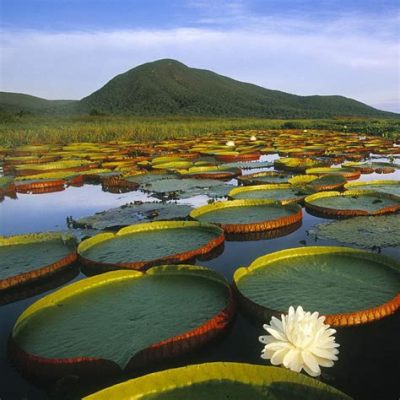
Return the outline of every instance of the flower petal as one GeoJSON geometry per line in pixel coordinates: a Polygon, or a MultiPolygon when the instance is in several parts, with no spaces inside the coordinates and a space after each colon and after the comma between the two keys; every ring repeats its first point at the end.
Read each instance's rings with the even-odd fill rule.
{"type": "Polygon", "coordinates": [[[275,338],[282,341],[287,341],[285,334],[272,328],[268,328],[267,331],[275,338]]]}
{"type": "Polygon", "coordinates": [[[307,351],[302,351],[301,354],[304,363],[314,374],[318,374],[319,375],[321,373],[320,368],[317,361],[316,357],[309,352],[307,351]]]}
{"type": "Polygon", "coordinates": [[[273,356],[270,358],[271,364],[276,365],[281,365],[283,362],[283,360],[286,355],[288,351],[287,349],[283,349],[276,352],[274,352],[273,356]]]}

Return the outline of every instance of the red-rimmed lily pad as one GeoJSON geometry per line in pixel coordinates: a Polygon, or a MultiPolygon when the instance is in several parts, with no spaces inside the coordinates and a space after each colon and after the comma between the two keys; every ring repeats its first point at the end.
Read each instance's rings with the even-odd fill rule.
{"type": "Polygon", "coordinates": [[[144,223],[130,226],[121,229],[115,233],[101,233],[81,242],[78,247],[79,260],[86,268],[86,272],[93,273],[116,269],[142,269],[154,265],[159,265],[166,262],[177,263],[191,259],[197,256],[206,254],[224,242],[224,235],[222,229],[210,224],[203,224],[193,221],[164,221],[144,223]]]}
{"type": "Polygon", "coordinates": [[[353,162],[349,161],[342,164],[343,167],[349,167],[358,170],[363,174],[368,173],[376,172],[377,173],[390,173],[394,172],[398,169],[400,169],[400,164],[397,164],[389,162],[376,162],[372,161],[364,162],[353,162]]]}
{"type": "Polygon", "coordinates": [[[52,192],[60,191],[64,190],[67,183],[66,179],[54,179],[48,178],[50,179],[30,180],[16,182],[15,186],[16,192],[25,193],[31,193],[36,194],[52,192]]]}
{"type": "Polygon", "coordinates": [[[223,179],[225,180],[234,178],[241,174],[241,170],[238,168],[226,168],[222,165],[223,166],[217,166],[201,166],[189,168],[188,170],[181,170],[180,175],[185,178],[193,178],[216,179],[223,179]]]}
{"type": "Polygon", "coordinates": [[[334,191],[321,192],[307,196],[304,200],[307,211],[314,212],[321,215],[329,217],[346,217],[368,215],[380,215],[395,212],[400,210],[400,197],[394,195],[368,190],[350,190],[342,193],[334,191]]]}
{"type": "Polygon", "coordinates": [[[307,168],[322,167],[326,166],[327,161],[321,161],[311,158],[296,158],[289,157],[285,158],[281,158],[274,161],[274,167],[279,170],[286,170],[300,172],[304,172],[307,168]]]}
{"type": "Polygon", "coordinates": [[[400,180],[372,180],[374,181],[362,182],[354,182],[346,184],[344,187],[349,190],[371,190],[379,192],[392,194],[395,195],[400,196],[400,180]]]}
{"type": "Polygon", "coordinates": [[[77,259],[75,239],[70,235],[56,232],[46,232],[12,236],[0,236],[0,290],[8,290],[24,284],[44,279],[70,266],[77,259]]]}
{"type": "Polygon", "coordinates": [[[234,275],[235,284],[243,310],[255,318],[265,321],[271,314],[278,315],[285,311],[291,306],[302,305],[304,309],[316,311],[326,316],[326,323],[336,326],[354,325],[373,321],[394,313],[400,306],[400,264],[393,259],[362,250],[343,247],[316,246],[290,249],[276,252],[258,258],[247,268],[239,268],[234,275]]]}
{"type": "Polygon", "coordinates": [[[286,400],[290,399],[303,400],[351,400],[351,398],[338,390],[319,381],[283,368],[239,363],[217,362],[191,365],[184,367],[157,372],[121,383],[86,397],[85,400],[106,400],[110,399],[129,400],[202,400],[206,398],[210,400],[220,400],[224,399],[237,400],[286,400]]]}
{"type": "Polygon", "coordinates": [[[310,168],[305,171],[307,175],[308,174],[321,176],[328,175],[341,175],[348,180],[357,179],[360,177],[360,171],[350,168],[338,167],[334,168],[322,167],[320,168],[310,168]]]}
{"type": "Polygon", "coordinates": [[[315,192],[320,191],[337,190],[343,188],[347,181],[343,175],[328,174],[320,176],[314,175],[301,175],[295,176],[288,181],[293,185],[307,188],[315,192]]]}
{"type": "Polygon", "coordinates": [[[287,183],[292,176],[291,174],[287,174],[274,171],[263,171],[255,173],[241,176],[238,177],[238,181],[244,185],[255,185],[272,184],[276,184],[287,183]]]}
{"type": "Polygon", "coordinates": [[[302,212],[301,207],[296,204],[281,205],[283,204],[272,200],[234,200],[210,204],[197,208],[190,213],[191,217],[201,222],[205,222],[215,224],[222,227],[226,233],[244,233],[266,231],[285,227],[286,226],[298,223],[302,220],[302,212]]]}
{"type": "Polygon", "coordinates": [[[13,329],[9,343],[9,350],[16,365],[23,372],[42,377],[55,378],[71,374],[81,376],[97,376],[120,373],[124,370],[133,370],[156,364],[161,360],[180,356],[203,345],[223,332],[231,321],[235,310],[233,298],[229,284],[218,274],[206,268],[186,265],[172,266],[154,267],[145,273],[137,271],[115,271],[82,280],[65,287],[39,300],[26,309],[19,317],[13,329]]]}
{"type": "Polygon", "coordinates": [[[289,184],[267,184],[265,185],[259,185],[239,187],[233,189],[229,192],[228,197],[234,199],[266,199],[278,201],[284,204],[299,202],[303,200],[313,190],[307,190],[304,188],[293,186],[289,184]]]}

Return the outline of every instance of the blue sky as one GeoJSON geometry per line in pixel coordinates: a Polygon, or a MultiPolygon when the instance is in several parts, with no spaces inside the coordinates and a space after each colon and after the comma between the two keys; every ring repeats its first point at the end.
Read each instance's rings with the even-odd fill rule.
{"type": "Polygon", "coordinates": [[[278,0],[177,0],[163,1],[113,0],[0,0],[0,29],[1,33],[0,90],[28,93],[47,98],[82,98],[103,85],[115,75],[142,63],[161,58],[175,58],[190,66],[209,69],[234,78],[266,87],[303,95],[318,94],[341,94],[381,108],[400,112],[400,59],[399,43],[400,9],[397,1],[387,0],[320,1],[278,0]]]}

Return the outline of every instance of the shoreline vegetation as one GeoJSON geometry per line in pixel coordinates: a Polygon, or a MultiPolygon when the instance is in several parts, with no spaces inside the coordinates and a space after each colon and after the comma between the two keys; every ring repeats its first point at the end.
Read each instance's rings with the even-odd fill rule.
{"type": "Polygon", "coordinates": [[[325,130],[382,136],[392,140],[400,140],[400,119],[390,119],[354,117],[347,117],[327,119],[269,119],[265,118],[195,117],[164,116],[150,117],[95,115],[67,116],[40,116],[29,114],[22,114],[0,113],[0,146],[7,147],[12,147],[29,144],[65,144],[73,142],[106,142],[116,140],[128,140],[140,142],[146,142],[184,138],[197,137],[207,134],[233,130],[310,129],[325,130]]]}

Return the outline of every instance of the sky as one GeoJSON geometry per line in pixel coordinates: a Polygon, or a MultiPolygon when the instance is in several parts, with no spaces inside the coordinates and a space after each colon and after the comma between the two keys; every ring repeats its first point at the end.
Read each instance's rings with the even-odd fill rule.
{"type": "Polygon", "coordinates": [[[49,99],[80,99],[98,89],[116,75],[143,63],[163,58],[176,59],[191,67],[207,69],[232,78],[266,87],[300,95],[343,95],[384,110],[400,112],[400,2],[390,0],[167,0],[0,0],[0,90],[25,93],[49,99]]]}

